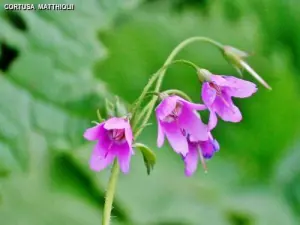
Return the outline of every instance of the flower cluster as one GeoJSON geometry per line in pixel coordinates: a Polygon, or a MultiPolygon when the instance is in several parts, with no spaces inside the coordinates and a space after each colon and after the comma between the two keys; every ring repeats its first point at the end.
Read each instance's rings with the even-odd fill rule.
{"type": "Polygon", "coordinates": [[[90,141],[96,141],[90,160],[90,168],[95,171],[100,171],[113,163],[112,172],[109,181],[103,213],[103,225],[110,225],[110,217],[115,189],[119,168],[124,173],[129,173],[131,157],[134,153],[134,148],[142,153],[148,175],[152,169],[156,160],[155,155],[151,149],[144,144],[135,142],[142,131],[148,124],[151,114],[155,111],[158,129],[157,146],[162,147],[166,138],[172,148],[182,159],[184,163],[186,176],[192,176],[197,169],[199,160],[206,172],[206,160],[212,158],[216,152],[220,150],[220,146],[217,140],[213,137],[212,132],[216,127],[219,119],[228,122],[236,123],[242,121],[242,114],[238,107],[234,104],[232,98],[246,98],[252,96],[257,90],[256,85],[251,82],[231,76],[215,75],[187,60],[174,60],[175,56],[185,47],[191,43],[201,41],[211,44],[218,48],[227,61],[240,73],[244,69],[267,89],[272,89],[245,61],[246,53],[230,46],[225,46],[220,43],[205,37],[192,37],[185,40],[173,49],[163,66],[151,77],[138,98],[131,106],[129,111],[121,104],[117,97],[115,103],[106,101],[107,120],[103,120],[98,110],[99,123],[85,131],[84,138],[90,141]],[[198,79],[202,82],[201,93],[202,103],[195,103],[182,91],[172,89],[161,92],[160,88],[166,71],[169,66],[176,63],[183,63],[192,67],[197,71],[198,79]],[[204,124],[199,113],[204,111],[209,111],[208,124],[204,124]],[[151,100],[144,104],[148,94],[152,95],[151,100]],[[154,108],[158,99],[160,99],[159,104],[154,108]]]}
{"type": "Polygon", "coordinates": [[[203,37],[192,37],[179,44],[172,52],[161,69],[153,75],[137,100],[126,115],[113,115],[114,110],[112,108],[114,104],[110,104],[107,111],[112,112],[107,120],[100,119],[101,123],[85,131],[84,136],[88,141],[97,141],[90,160],[90,168],[95,171],[101,171],[109,165],[116,161],[122,172],[129,173],[131,156],[134,154],[133,148],[140,150],[142,152],[148,174],[155,162],[155,155],[146,145],[134,142],[146,125],[152,112],[155,111],[157,122],[158,131],[157,140],[157,146],[162,147],[166,138],[172,148],[183,160],[185,167],[185,172],[186,176],[191,176],[197,169],[199,159],[205,171],[207,170],[205,161],[213,157],[216,152],[220,150],[220,146],[217,140],[213,137],[212,132],[216,127],[218,123],[218,119],[228,122],[236,123],[242,121],[242,114],[238,107],[233,102],[232,98],[246,98],[252,96],[257,90],[256,85],[251,82],[231,76],[215,75],[204,69],[200,68],[190,61],[182,60],[173,60],[176,54],[185,46],[195,41],[205,41],[218,47],[227,61],[231,63],[240,73],[243,68],[264,86],[269,89],[271,88],[243,59],[248,55],[244,52],[229,46],[225,46],[210,39],[203,37]],[[193,103],[186,94],[178,90],[168,90],[160,93],[161,84],[167,67],[177,62],[185,63],[196,69],[199,80],[202,82],[201,95],[202,103],[193,103]],[[141,104],[151,92],[151,87],[156,83],[151,100],[140,110],[141,104]],[[208,124],[203,123],[199,112],[207,110],[209,114],[208,124]],[[155,103],[159,99],[161,100],[155,109],[155,103]]]}
{"type": "MultiPolygon", "coordinates": [[[[162,146],[166,137],[173,150],[183,158],[185,165],[185,175],[190,176],[196,171],[199,158],[203,166],[206,170],[205,160],[210,158],[220,149],[219,144],[213,137],[211,131],[217,126],[218,117],[225,121],[238,123],[242,119],[242,115],[239,109],[233,104],[232,97],[245,98],[250,96],[257,91],[256,84],[231,76],[211,75],[202,85],[202,100],[204,104],[196,104],[186,100],[176,95],[163,96],[161,101],[155,110],[157,120],[158,132],[157,143],[158,147],[162,146]],[[202,122],[201,117],[196,111],[210,110],[209,121],[207,125],[202,122]]],[[[97,141],[90,160],[90,166],[92,170],[99,171],[105,168],[117,158],[121,169],[123,173],[128,173],[131,157],[134,153],[133,148],[133,138],[132,129],[130,124],[128,118],[117,117],[113,117],[85,131],[84,136],[88,141],[97,141]]]]}
{"type": "Polygon", "coordinates": [[[158,134],[157,143],[158,147],[162,147],[165,136],[176,153],[181,154],[185,163],[185,173],[188,177],[193,174],[197,168],[199,157],[206,170],[205,160],[210,158],[220,149],[219,144],[213,137],[211,131],[217,126],[218,116],[225,121],[232,122],[237,122],[241,121],[242,117],[240,110],[233,104],[232,97],[245,98],[250,96],[257,91],[256,85],[254,83],[230,76],[211,75],[209,81],[204,82],[202,86],[202,99],[205,105],[191,103],[177,96],[170,96],[162,100],[156,109],[156,115],[158,123],[158,134]],[[196,111],[207,110],[210,112],[208,126],[203,123],[200,116],[196,111]]]}

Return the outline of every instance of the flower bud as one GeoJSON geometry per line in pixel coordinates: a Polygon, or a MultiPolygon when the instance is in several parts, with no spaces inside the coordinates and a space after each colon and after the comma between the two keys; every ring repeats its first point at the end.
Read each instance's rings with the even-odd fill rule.
{"type": "Polygon", "coordinates": [[[226,56],[228,60],[229,59],[236,60],[237,58],[239,59],[243,59],[249,56],[250,55],[246,52],[240,50],[231,46],[224,46],[224,52],[225,58],[226,56]]]}
{"type": "Polygon", "coordinates": [[[211,81],[211,79],[212,73],[209,71],[205,69],[198,69],[197,72],[198,77],[201,82],[202,82],[209,81],[207,82],[211,81]]]}
{"type": "Polygon", "coordinates": [[[167,98],[168,97],[169,97],[168,93],[164,92],[160,92],[162,93],[158,93],[160,94],[158,95],[160,100],[163,100],[167,98]]]}
{"type": "Polygon", "coordinates": [[[263,78],[256,73],[243,59],[249,56],[249,54],[245,52],[230,46],[224,46],[223,51],[224,56],[229,63],[233,65],[233,67],[237,70],[240,75],[242,74],[241,70],[244,69],[257,80],[265,87],[270,90],[272,89],[263,79],[263,78]]]}

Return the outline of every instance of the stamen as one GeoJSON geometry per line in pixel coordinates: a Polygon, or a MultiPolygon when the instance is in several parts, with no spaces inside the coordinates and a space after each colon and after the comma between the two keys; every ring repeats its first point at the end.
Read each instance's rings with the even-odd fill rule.
{"type": "Polygon", "coordinates": [[[115,141],[119,141],[117,142],[125,140],[125,133],[124,129],[112,129],[114,130],[110,130],[109,133],[110,138],[115,141]]]}
{"type": "Polygon", "coordinates": [[[226,106],[230,108],[230,104],[225,100],[223,96],[219,96],[222,101],[226,106]]]}
{"type": "Polygon", "coordinates": [[[187,134],[187,133],[185,129],[181,129],[181,131],[184,137],[185,136],[186,138],[187,134]]]}
{"type": "Polygon", "coordinates": [[[216,94],[219,98],[220,96],[221,101],[226,105],[224,106],[228,107],[233,113],[234,111],[228,102],[228,100],[227,102],[222,94],[222,91],[220,86],[213,82],[209,82],[209,86],[214,89],[216,90],[216,94]]]}
{"type": "Polygon", "coordinates": [[[106,158],[113,145],[114,142],[112,140],[104,156],[104,160],[106,158]]]}
{"type": "Polygon", "coordinates": [[[209,172],[208,171],[208,170],[205,160],[203,156],[202,151],[200,147],[198,147],[200,159],[201,161],[201,163],[205,173],[209,172]]]}
{"type": "Polygon", "coordinates": [[[209,86],[214,89],[216,90],[216,92],[217,96],[221,96],[222,93],[221,88],[220,86],[213,82],[209,82],[209,86]]]}
{"type": "Polygon", "coordinates": [[[166,117],[165,117],[164,121],[169,122],[173,122],[173,121],[178,119],[179,115],[181,114],[182,108],[182,104],[179,102],[177,102],[174,110],[166,117]]]}

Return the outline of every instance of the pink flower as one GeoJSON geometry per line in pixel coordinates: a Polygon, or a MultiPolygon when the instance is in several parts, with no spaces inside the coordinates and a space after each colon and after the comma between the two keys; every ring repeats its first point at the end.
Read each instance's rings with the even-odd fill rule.
{"type": "Polygon", "coordinates": [[[237,122],[241,121],[242,117],[240,110],[236,107],[232,101],[231,97],[245,98],[250,96],[257,91],[256,85],[251,82],[236,78],[237,77],[229,76],[211,75],[211,81],[203,83],[202,90],[202,97],[203,101],[210,111],[209,126],[210,130],[216,126],[217,122],[217,118],[216,114],[224,120],[224,121],[237,122]]]}
{"type": "Polygon", "coordinates": [[[207,125],[203,124],[199,115],[194,110],[203,110],[207,108],[201,104],[195,104],[187,101],[177,96],[169,96],[162,100],[155,110],[158,124],[158,134],[157,143],[158,147],[162,146],[164,142],[165,135],[174,151],[181,154],[185,156],[188,152],[188,143],[186,137],[187,133],[191,135],[198,141],[204,141],[208,139],[208,129],[207,125]]]}
{"type": "Polygon", "coordinates": [[[91,156],[90,161],[90,169],[97,171],[101,171],[114,161],[115,157],[117,158],[120,168],[123,173],[128,173],[129,171],[131,155],[135,154],[134,153],[132,148],[132,144],[133,138],[132,131],[129,123],[127,119],[114,117],[107,120],[106,121],[86,130],[84,134],[84,138],[90,141],[97,141],[91,156]]]}
{"type": "Polygon", "coordinates": [[[187,137],[188,142],[189,150],[188,154],[185,157],[183,156],[184,161],[185,165],[185,172],[186,176],[191,176],[196,170],[198,165],[199,157],[203,166],[205,170],[207,170],[205,162],[205,159],[210,159],[214,154],[214,153],[220,149],[219,144],[212,136],[211,133],[208,133],[209,137],[209,139],[205,141],[199,141],[195,142],[191,137],[187,137]]]}

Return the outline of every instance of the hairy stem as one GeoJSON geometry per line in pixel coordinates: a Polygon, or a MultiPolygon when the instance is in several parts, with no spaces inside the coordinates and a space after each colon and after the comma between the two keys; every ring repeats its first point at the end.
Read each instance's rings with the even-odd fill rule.
{"type": "MultiPolygon", "coordinates": [[[[137,100],[132,110],[132,118],[136,117],[136,113],[147,93],[156,80],[157,80],[154,92],[159,92],[167,67],[172,64],[181,62],[182,63],[188,64],[193,67],[198,68],[194,64],[188,61],[184,60],[179,60],[172,62],[176,56],[183,48],[192,43],[198,41],[203,41],[212,44],[222,50],[223,49],[223,45],[215,41],[205,37],[194,37],[187,39],[180,43],[171,53],[168,57],[164,64],[162,68],[158,70],[155,74],[153,74],[146,86],[144,88],[141,94],[137,100]]],[[[103,212],[102,225],[109,225],[111,217],[111,213],[114,196],[117,181],[119,172],[119,165],[115,159],[112,169],[111,175],[108,184],[103,212]]],[[[147,106],[147,111],[142,113],[145,114],[139,129],[135,128],[134,131],[134,135],[135,139],[140,135],[148,121],[150,117],[156,102],[159,96],[154,95],[150,101],[147,106]]]]}
{"type": "Polygon", "coordinates": [[[116,186],[117,181],[119,172],[119,166],[117,161],[116,158],[113,164],[112,171],[109,180],[106,194],[104,207],[102,221],[102,225],[109,225],[110,223],[112,206],[115,192],[116,186]]]}
{"type": "Polygon", "coordinates": [[[162,92],[169,95],[170,93],[171,95],[174,94],[180,96],[185,99],[191,102],[192,102],[192,100],[188,95],[181,91],[176,89],[169,89],[169,90],[162,92]]]}
{"type": "Polygon", "coordinates": [[[137,116],[136,121],[132,124],[134,124],[132,128],[133,128],[134,131],[135,129],[138,124],[148,111],[150,109],[151,105],[148,103],[143,109],[137,116]]]}

